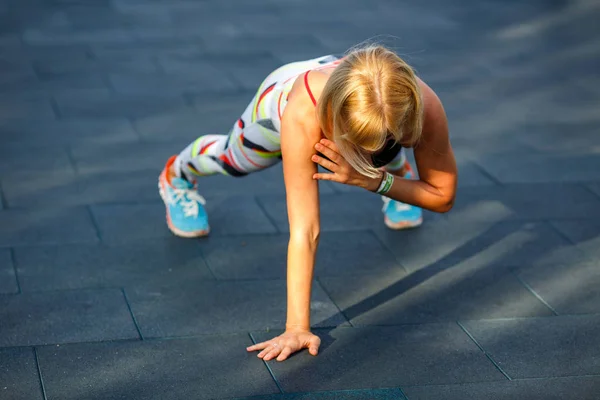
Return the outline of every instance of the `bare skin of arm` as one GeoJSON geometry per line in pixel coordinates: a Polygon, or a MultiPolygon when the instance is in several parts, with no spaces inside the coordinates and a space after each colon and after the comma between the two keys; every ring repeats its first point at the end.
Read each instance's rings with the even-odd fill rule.
{"type": "Polygon", "coordinates": [[[282,117],[281,144],[288,216],[290,229],[287,263],[287,310],[286,333],[271,340],[249,347],[247,351],[262,350],[257,356],[266,360],[276,358],[281,362],[291,354],[304,348],[308,348],[311,354],[316,355],[321,340],[310,332],[310,302],[315,259],[318,246],[320,229],[319,201],[318,182],[312,179],[318,167],[311,159],[314,147],[321,137],[321,131],[316,120],[315,109],[304,87],[301,76],[291,90],[288,103],[282,117]]]}
{"type": "Polygon", "coordinates": [[[426,84],[422,82],[423,95],[426,106],[422,138],[414,148],[414,156],[420,180],[408,180],[397,177],[386,197],[436,212],[448,212],[453,206],[457,183],[457,166],[449,138],[448,122],[440,100],[434,92],[426,84]]]}
{"type": "MultiPolygon", "coordinates": [[[[414,148],[414,154],[420,180],[408,180],[396,175],[393,185],[385,196],[394,200],[413,205],[429,210],[442,213],[450,210],[453,206],[457,183],[457,167],[450,141],[447,119],[441,102],[432,89],[427,86],[424,82],[420,81],[425,105],[425,112],[422,138],[414,148]]],[[[371,191],[376,191],[381,180],[369,178],[360,175],[341,157],[334,143],[327,140],[323,140],[314,147],[334,162],[329,162],[317,155],[313,156],[313,160],[334,173],[315,174],[315,179],[328,180],[361,187],[371,191]]]]}

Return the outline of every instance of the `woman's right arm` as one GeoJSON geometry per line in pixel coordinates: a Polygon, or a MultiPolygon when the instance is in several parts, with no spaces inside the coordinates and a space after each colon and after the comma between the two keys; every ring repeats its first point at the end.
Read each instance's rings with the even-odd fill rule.
{"type": "Polygon", "coordinates": [[[285,333],[271,340],[249,347],[248,351],[263,350],[257,355],[265,360],[277,357],[277,361],[283,361],[291,354],[304,348],[308,348],[311,354],[316,355],[321,340],[310,332],[310,303],[315,260],[320,233],[318,181],[312,178],[318,167],[311,159],[314,152],[314,146],[320,139],[320,129],[316,121],[314,106],[303,88],[296,84],[290,94],[289,101],[282,117],[281,134],[281,145],[288,217],[290,231],[287,261],[287,317],[285,333]]]}
{"type": "Polygon", "coordinates": [[[290,234],[288,249],[287,270],[287,319],[286,328],[292,330],[297,329],[310,330],[310,299],[315,259],[319,240],[320,227],[318,181],[314,180],[313,176],[317,171],[317,165],[310,159],[314,153],[314,145],[320,140],[320,131],[314,122],[315,118],[314,107],[309,103],[310,108],[306,109],[306,103],[302,97],[298,96],[290,100],[298,102],[291,104],[294,108],[285,109],[293,112],[283,116],[281,138],[284,176],[286,191],[286,197],[290,234]]]}

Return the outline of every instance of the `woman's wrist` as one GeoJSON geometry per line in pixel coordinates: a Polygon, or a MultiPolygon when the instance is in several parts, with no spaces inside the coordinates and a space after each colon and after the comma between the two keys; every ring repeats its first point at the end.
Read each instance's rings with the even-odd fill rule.
{"type": "Polygon", "coordinates": [[[302,332],[306,331],[310,331],[310,324],[300,324],[286,323],[286,331],[302,331],[302,332]]]}
{"type": "Polygon", "coordinates": [[[379,177],[373,178],[367,177],[365,188],[366,189],[372,192],[376,192],[377,190],[380,186],[382,182],[385,178],[385,171],[381,171],[381,173],[379,177]]]}

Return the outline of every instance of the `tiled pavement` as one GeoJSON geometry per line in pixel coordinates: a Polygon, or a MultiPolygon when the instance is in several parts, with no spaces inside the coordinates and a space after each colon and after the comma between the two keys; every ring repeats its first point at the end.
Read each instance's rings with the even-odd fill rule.
{"type": "Polygon", "coordinates": [[[473,1],[323,0],[208,1],[187,0],[0,0],[0,399],[382,399],[560,399],[587,400],[600,399],[600,32],[597,27],[600,7],[594,0],[473,1]],[[447,215],[427,214],[424,226],[411,232],[391,232],[382,226],[379,198],[347,187],[323,185],[323,237],[316,272],[312,320],[324,343],[318,358],[301,353],[282,363],[261,361],[244,347],[277,333],[284,323],[286,218],[280,167],[241,179],[210,177],[202,184],[215,232],[209,239],[194,241],[173,238],[165,227],[162,205],[156,192],[156,178],[166,159],[199,134],[225,132],[247,103],[259,81],[279,63],[342,51],[375,35],[405,56],[442,98],[448,114],[460,170],[460,188],[455,208],[447,215]]]}

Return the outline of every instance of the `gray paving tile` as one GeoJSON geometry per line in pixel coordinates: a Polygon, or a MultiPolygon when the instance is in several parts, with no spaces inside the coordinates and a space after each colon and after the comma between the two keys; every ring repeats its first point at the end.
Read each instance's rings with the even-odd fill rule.
{"type": "Polygon", "coordinates": [[[15,250],[15,257],[22,290],[26,292],[33,291],[109,287],[128,287],[132,285],[159,283],[169,286],[176,286],[181,282],[189,280],[197,281],[214,279],[203,258],[198,243],[174,238],[147,240],[137,243],[129,243],[123,246],[81,245],[42,247],[15,250]]]}
{"type": "Polygon", "coordinates": [[[230,104],[225,104],[221,103],[223,109],[215,109],[203,110],[202,108],[194,109],[185,109],[178,112],[168,113],[156,115],[150,115],[144,118],[135,120],[134,124],[141,137],[146,141],[153,141],[166,142],[174,140],[192,142],[197,138],[206,134],[227,134],[231,129],[252,97],[244,96],[242,101],[236,100],[239,105],[238,109],[234,109],[230,104]]]}
{"type": "Polygon", "coordinates": [[[0,349],[0,392],[5,399],[18,400],[40,400],[44,399],[38,373],[34,352],[32,348],[13,348],[9,349],[0,349]]]}
{"type": "Polygon", "coordinates": [[[38,76],[42,79],[50,79],[60,77],[66,77],[79,74],[103,76],[107,73],[160,73],[158,66],[154,63],[148,63],[143,60],[113,60],[109,61],[88,59],[84,60],[74,60],[54,59],[52,60],[45,60],[42,62],[34,62],[33,65],[38,76]]]}
{"type": "Polygon", "coordinates": [[[260,399],[269,400],[339,400],[343,399],[346,400],[406,400],[400,389],[367,389],[363,390],[351,390],[335,391],[285,394],[267,395],[238,398],[233,400],[256,400],[260,399]]]}
{"type": "Polygon", "coordinates": [[[507,268],[495,267],[483,267],[475,269],[459,264],[443,270],[424,268],[407,276],[384,272],[357,280],[350,277],[321,277],[319,280],[330,296],[354,326],[361,325],[389,325],[414,323],[454,321],[458,319],[471,319],[517,317],[546,316],[553,315],[552,311],[527,290],[507,268]]]}
{"type": "MultiPolygon", "coordinates": [[[[227,37],[216,38],[206,43],[206,46],[209,51],[220,51],[235,52],[250,48],[257,52],[264,51],[268,51],[277,56],[283,53],[293,53],[297,51],[318,50],[324,55],[328,54],[319,41],[312,34],[307,34],[306,24],[302,32],[289,32],[283,31],[276,35],[272,34],[267,25],[261,26],[258,24],[253,24],[242,22],[245,32],[244,34],[227,37]]],[[[270,23],[280,25],[286,25],[291,27],[289,21],[278,21],[271,19],[270,23]]],[[[296,62],[302,59],[296,58],[296,62]]]]}
{"type": "Polygon", "coordinates": [[[245,61],[243,64],[239,62],[239,56],[231,57],[222,56],[218,57],[214,56],[209,58],[205,57],[209,63],[221,71],[227,72],[243,89],[250,90],[257,90],[261,82],[272,72],[281,66],[281,62],[273,56],[259,53],[259,55],[254,57],[244,57],[245,61]]]}
{"type": "Polygon", "coordinates": [[[0,249],[0,293],[14,293],[18,292],[18,284],[17,282],[11,254],[9,249],[0,249]]]}
{"type": "Polygon", "coordinates": [[[21,145],[26,149],[33,145],[56,146],[85,143],[89,145],[96,144],[136,142],[138,138],[129,121],[125,119],[94,119],[43,121],[31,119],[29,120],[5,120],[0,122],[0,131],[2,135],[4,144],[21,145]]]}
{"type": "MultiPolygon", "coordinates": [[[[70,91],[82,91],[95,92],[109,94],[110,90],[106,82],[106,78],[100,73],[94,74],[82,72],[52,76],[47,76],[39,79],[39,84],[35,86],[31,85],[31,90],[36,89],[42,89],[51,93],[62,94],[63,92],[67,93],[70,91]]],[[[55,110],[55,113],[60,117],[64,116],[59,111],[55,110]]]]}
{"type": "Polygon", "coordinates": [[[8,34],[0,34],[0,45],[5,46],[18,46],[21,42],[19,35],[7,33],[8,34]]]}
{"type": "Polygon", "coordinates": [[[0,295],[0,318],[3,322],[3,333],[0,337],[0,347],[22,346],[122,339],[135,339],[139,337],[121,289],[106,289],[102,290],[60,291],[26,293],[15,295],[0,295]]]}
{"type": "Polygon", "coordinates": [[[82,175],[49,177],[44,174],[30,177],[26,180],[20,179],[5,179],[3,182],[5,197],[9,206],[26,207],[73,206],[91,204],[155,201],[159,198],[157,186],[156,187],[159,172],[155,170],[147,171],[92,173],[82,175]]]}
{"type": "MultiPolygon", "coordinates": [[[[230,24],[239,24],[249,18],[258,23],[265,23],[273,20],[279,17],[277,4],[269,1],[257,4],[253,7],[247,3],[241,2],[235,2],[235,8],[236,12],[232,13],[230,8],[221,3],[199,3],[195,2],[191,3],[182,2],[168,7],[174,20],[174,23],[185,28],[199,28],[197,22],[200,19],[206,20],[206,24],[214,29],[222,26],[222,24],[215,24],[216,21],[226,21],[230,24]],[[205,17],[210,14],[210,19],[205,17]]],[[[191,32],[204,32],[193,29],[191,32]]],[[[221,35],[214,35],[218,38],[221,35]]]]}
{"type": "Polygon", "coordinates": [[[585,245],[588,241],[592,241],[600,235],[600,218],[585,218],[587,219],[571,220],[560,220],[551,221],[552,225],[572,242],[579,245],[585,245]]]}
{"type": "Polygon", "coordinates": [[[526,157],[507,155],[486,157],[480,161],[484,169],[500,181],[504,183],[571,182],[591,181],[597,179],[600,168],[600,156],[593,154],[570,154],[562,153],[557,155],[549,154],[533,155],[526,157]]]}
{"type": "Polygon", "coordinates": [[[38,145],[26,147],[18,145],[3,145],[0,151],[0,177],[4,179],[8,177],[17,178],[24,178],[36,174],[72,175],[74,171],[66,149],[58,147],[51,147],[38,145]]]}
{"type": "MultiPolygon", "coordinates": [[[[396,327],[341,328],[330,331],[314,331],[322,340],[319,356],[314,357],[304,351],[281,363],[274,360],[267,362],[285,392],[293,392],[390,387],[410,385],[460,383],[487,381],[497,381],[506,379],[456,324],[433,324],[396,327]]],[[[276,332],[252,333],[257,342],[271,339],[276,332]]]]}
{"type": "Polygon", "coordinates": [[[55,113],[48,98],[30,99],[10,99],[0,98],[0,107],[3,116],[9,116],[14,119],[20,118],[25,119],[30,118],[33,114],[37,117],[52,120],[56,118],[55,113]]]}
{"type": "Polygon", "coordinates": [[[600,370],[599,360],[600,315],[587,315],[583,316],[561,316],[545,318],[534,318],[476,321],[466,321],[462,324],[482,347],[511,378],[552,377],[586,375],[598,375],[600,370]]]}
{"type": "Polygon", "coordinates": [[[45,61],[52,62],[56,62],[56,60],[62,60],[64,63],[67,60],[77,63],[81,63],[92,58],[90,50],[90,46],[84,44],[80,45],[31,45],[21,44],[15,54],[32,63],[36,62],[41,63],[45,61]]]}
{"type": "Polygon", "coordinates": [[[110,85],[119,93],[126,95],[134,95],[141,96],[154,93],[175,95],[186,93],[204,93],[217,94],[221,92],[232,92],[237,91],[241,88],[235,83],[222,71],[205,62],[179,62],[171,61],[160,64],[167,74],[109,74],[110,85]]]}
{"type": "Polygon", "coordinates": [[[87,210],[83,208],[39,208],[34,210],[26,209],[13,209],[0,211],[0,247],[15,246],[22,246],[77,243],[89,243],[98,241],[97,233],[87,210]]]}
{"type": "Polygon", "coordinates": [[[600,200],[582,186],[571,184],[515,184],[498,186],[463,188],[458,192],[455,204],[448,217],[457,221],[496,221],[506,219],[559,219],[600,217],[600,200]],[[569,206],[576,203],[577,207],[569,206]]]}
{"type": "Polygon", "coordinates": [[[576,377],[518,380],[502,382],[468,384],[458,385],[447,385],[420,387],[404,387],[403,390],[410,400],[432,400],[442,398],[446,400],[461,400],[467,398],[498,400],[526,399],[531,400],[561,400],[565,399],[580,400],[595,400],[600,390],[600,377],[596,376],[576,377]]]}
{"type": "Polygon", "coordinates": [[[559,163],[557,166],[547,165],[559,174],[557,177],[566,175],[566,168],[559,170],[560,162],[561,159],[568,158],[568,153],[574,153],[576,157],[571,163],[578,161],[577,157],[586,155],[590,156],[590,150],[597,148],[592,139],[596,133],[598,124],[583,120],[579,122],[574,121],[566,122],[556,122],[551,124],[545,123],[536,124],[523,127],[524,134],[516,136],[516,140],[542,152],[557,152],[559,154],[549,155],[549,158],[555,157],[559,163]],[[569,132],[569,141],[561,140],[564,138],[565,132],[569,132]]]}
{"type": "Polygon", "coordinates": [[[494,185],[497,183],[490,179],[490,176],[484,172],[481,168],[474,163],[461,160],[457,162],[458,166],[458,188],[474,186],[483,186],[494,185]]]}
{"type": "Polygon", "coordinates": [[[108,95],[91,91],[92,92],[73,95],[55,96],[58,109],[62,118],[109,118],[124,117],[137,118],[160,113],[168,113],[179,110],[186,107],[183,97],[172,94],[165,94],[161,96],[147,94],[141,95],[108,95]]]}
{"type": "MultiPolygon", "coordinates": [[[[287,233],[277,235],[256,235],[244,237],[211,238],[201,243],[204,255],[211,269],[218,279],[284,279],[286,275],[286,263],[289,238],[287,233]]],[[[315,276],[325,276],[350,275],[374,273],[383,273],[392,270],[402,270],[388,250],[387,251],[371,232],[328,232],[321,235],[315,270],[315,276]]]]}
{"type": "MultiPolygon", "coordinates": [[[[199,280],[189,280],[176,287],[168,287],[164,285],[141,285],[128,289],[127,293],[131,306],[144,338],[194,335],[203,334],[240,332],[246,330],[281,329],[285,326],[286,314],[285,306],[286,284],[284,280],[256,281],[223,281],[207,282],[199,280]]],[[[319,286],[314,284],[311,305],[311,319],[313,326],[336,326],[345,323],[345,319],[339,313],[335,306],[319,286]]]]}
{"type": "Polygon", "coordinates": [[[390,251],[369,231],[360,231],[352,232],[325,232],[321,234],[315,272],[317,276],[345,276],[353,274],[375,274],[393,271],[397,274],[403,274],[404,270],[397,262],[390,251]]]}
{"type": "Polygon", "coordinates": [[[409,231],[393,231],[383,227],[375,229],[376,234],[396,256],[399,262],[411,272],[426,268],[434,271],[462,266],[473,268],[483,268],[496,265],[509,266],[553,264],[560,261],[567,262],[584,257],[583,251],[570,243],[546,222],[507,221],[498,223],[476,222],[463,223],[453,219],[433,221],[425,224],[417,230],[409,231]]]}
{"type": "Polygon", "coordinates": [[[52,31],[41,29],[32,29],[24,30],[22,37],[24,43],[28,45],[70,45],[85,44],[108,43],[135,43],[135,37],[128,29],[108,29],[79,31],[76,35],[72,30],[64,29],[60,31],[56,30],[52,31]]]}
{"type": "Polygon", "coordinates": [[[93,58],[107,62],[113,61],[130,60],[142,60],[151,63],[156,63],[157,57],[163,57],[178,56],[184,54],[196,54],[201,51],[204,47],[199,41],[193,42],[188,42],[182,41],[165,43],[148,41],[140,41],[134,44],[108,44],[94,45],[90,46],[93,58]]]}
{"type": "Polygon", "coordinates": [[[587,185],[588,188],[599,196],[600,196],[600,182],[594,182],[596,183],[591,183],[587,185]]]}
{"type": "Polygon", "coordinates": [[[597,289],[600,284],[600,262],[596,259],[558,263],[542,266],[525,266],[516,271],[521,278],[559,314],[600,313],[600,294],[597,289]]]}
{"type": "Polygon", "coordinates": [[[250,90],[241,91],[234,93],[223,93],[216,97],[209,94],[190,93],[187,97],[194,108],[195,112],[212,114],[227,113],[230,118],[227,127],[227,133],[242,114],[246,108],[252,101],[258,88],[250,90]]]}
{"type": "Polygon", "coordinates": [[[8,82],[8,78],[13,74],[17,75],[22,74],[24,75],[35,76],[34,72],[31,66],[26,59],[16,52],[14,53],[8,52],[4,52],[0,58],[0,70],[3,74],[1,82],[4,84],[8,82]]]}
{"type": "MultiPolygon", "coordinates": [[[[127,205],[99,205],[91,207],[97,221],[103,241],[109,243],[117,243],[146,238],[165,238],[173,236],[166,226],[164,205],[159,203],[151,204],[127,205]]],[[[276,230],[252,197],[229,197],[218,200],[214,199],[206,204],[212,236],[270,233],[275,233],[276,230]]]]}
{"type": "Polygon", "coordinates": [[[168,13],[162,14],[142,12],[132,13],[120,12],[110,5],[105,3],[96,5],[83,4],[79,6],[72,6],[66,9],[66,17],[72,27],[77,30],[130,27],[152,27],[157,28],[161,26],[168,26],[173,22],[168,13]]]}
{"type": "Polygon", "coordinates": [[[118,172],[125,173],[133,171],[150,170],[154,170],[157,178],[169,157],[182,151],[187,144],[182,142],[178,143],[174,142],[168,143],[134,143],[119,144],[89,145],[85,144],[71,147],[71,152],[75,166],[78,172],[84,174],[95,174],[109,172],[118,172]]]}
{"type": "Polygon", "coordinates": [[[171,399],[194,398],[230,398],[234,396],[242,396],[277,393],[278,389],[264,365],[259,359],[245,352],[245,347],[252,344],[247,334],[208,336],[177,340],[83,344],[39,348],[38,353],[48,399],[61,399],[65,400],[119,398],[171,399]],[[215,359],[215,354],[220,354],[219,359],[215,359]]]}
{"type": "Polygon", "coordinates": [[[591,219],[555,221],[551,222],[556,228],[586,254],[592,257],[600,257],[600,218],[589,218],[591,219]]]}

